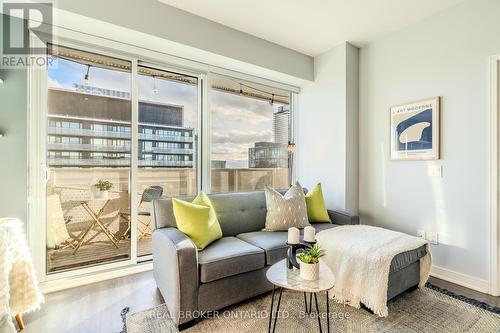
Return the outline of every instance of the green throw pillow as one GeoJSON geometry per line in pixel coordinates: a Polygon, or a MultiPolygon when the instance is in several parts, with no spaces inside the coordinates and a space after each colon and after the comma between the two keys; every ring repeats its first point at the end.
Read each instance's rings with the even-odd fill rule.
{"type": "Polygon", "coordinates": [[[306,202],[308,216],[309,222],[325,222],[330,223],[332,222],[327,211],[321,187],[321,183],[319,183],[315,186],[307,193],[305,198],[306,202]]]}
{"type": "Polygon", "coordinates": [[[198,250],[202,250],[211,243],[216,240],[222,238],[222,231],[216,215],[216,213],[209,198],[204,192],[200,192],[196,198],[191,203],[181,200],[173,198],[172,201],[173,207],[173,211],[178,229],[189,237],[195,244],[198,250]]]}

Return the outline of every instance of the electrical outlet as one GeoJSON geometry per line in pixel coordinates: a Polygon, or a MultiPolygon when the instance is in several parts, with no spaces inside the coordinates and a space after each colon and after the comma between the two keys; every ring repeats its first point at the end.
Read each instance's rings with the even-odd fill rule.
{"type": "Polygon", "coordinates": [[[424,239],[426,239],[426,232],[423,230],[419,229],[418,231],[417,229],[417,237],[424,239]]]}
{"type": "Polygon", "coordinates": [[[442,166],[440,165],[431,165],[429,166],[428,167],[428,176],[431,177],[442,177],[442,166]]]}
{"type": "Polygon", "coordinates": [[[427,235],[427,240],[432,244],[437,245],[439,244],[438,237],[438,233],[436,232],[428,232],[427,235]]]}

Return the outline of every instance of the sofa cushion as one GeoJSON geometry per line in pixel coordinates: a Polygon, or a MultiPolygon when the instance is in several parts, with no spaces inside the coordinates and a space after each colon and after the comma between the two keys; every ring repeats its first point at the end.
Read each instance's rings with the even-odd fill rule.
{"type": "Polygon", "coordinates": [[[235,236],[244,241],[265,250],[266,264],[271,265],[281,260],[286,257],[287,248],[286,244],[287,240],[287,232],[278,232],[259,231],[255,232],[243,233],[235,236]]]}
{"type": "Polygon", "coordinates": [[[172,201],[174,214],[178,228],[182,232],[188,236],[196,245],[198,250],[202,250],[211,243],[216,240],[222,238],[222,231],[217,218],[216,213],[208,197],[204,192],[200,192],[196,198],[191,202],[189,202],[174,198],[172,201]]]}
{"type": "MultiPolygon", "coordinates": [[[[286,257],[287,249],[286,243],[287,241],[287,231],[276,232],[258,231],[256,232],[250,232],[237,235],[236,237],[244,241],[265,250],[266,261],[266,265],[272,265],[286,257]]],[[[316,233],[337,226],[330,223],[312,223],[311,225],[316,228],[316,233]]],[[[301,229],[301,237],[303,234],[303,229],[301,229]]]]}
{"type": "Polygon", "coordinates": [[[326,205],[324,199],[322,190],[321,183],[319,183],[309,191],[305,197],[309,222],[323,222],[330,223],[332,222],[327,211],[326,205]]]}
{"type": "Polygon", "coordinates": [[[224,237],[209,245],[202,251],[198,252],[198,261],[200,269],[200,282],[204,283],[230,276],[255,270],[265,266],[265,259],[264,252],[261,248],[254,246],[235,237],[224,237]]]}
{"type": "Polygon", "coordinates": [[[307,212],[304,191],[298,182],[283,195],[274,189],[268,186],[265,187],[265,192],[267,213],[266,217],[265,228],[261,231],[287,231],[290,227],[303,228],[309,225],[309,221],[307,216],[307,212]]]}
{"type": "Polygon", "coordinates": [[[406,267],[419,260],[426,255],[426,250],[425,245],[416,249],[400,253],[394,257],[391,263],[390,269],[390,273],[398,271],[406,267]]]}
{"type": "MultiPolygon", "coordinates": [[[[319,223],[311,223],[311,226],[315,227],[316,233],[318,233],[321,231],[325,230],[338,226],[338,225],[330,223],[321,222],[319,223]]],[[[303,234],[303,230],[301,230],[301,235],[303,234]]]]}

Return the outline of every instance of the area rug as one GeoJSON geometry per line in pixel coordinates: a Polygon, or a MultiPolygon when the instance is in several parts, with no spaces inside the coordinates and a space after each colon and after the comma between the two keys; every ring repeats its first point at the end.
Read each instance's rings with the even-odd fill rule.
{"type": "MultiPolygon", "coordinates": [[[[389,317],[381,318],[363,309],[357,309],[332,302],[330,304],[331,332],[368,332],[407,333],[473,332],[500,332],[500,309],[450,292],[432,285],[404,294],[389,303],[389,317]]],[[[201,320],[195,325],[181,332],[190,333],[201,333],[218,332],[222,333],[243,332],[267,332],[269,320],[268,313],[272,295],[268,294],[210,314],[208,318],[201,320]]],[[[284,290],[280,308],[280,317],[277,322],[276,332],[319,332],[316,313],[309,315],[305,313],[303,294],[294,291],[284,290]]],[[[179,332],[169,317],[167,307],[163,304],[151,309],[131,314],[124,313],[126,324],[123,332],[132,333],[170,333],[179,332]]],[[[324,311],[326,307],[325,295],[321,295],[318,299],[320,311],[324,311]]],[[[326,319],[322,318],[323,331],[326,331],[326,319]]]]}

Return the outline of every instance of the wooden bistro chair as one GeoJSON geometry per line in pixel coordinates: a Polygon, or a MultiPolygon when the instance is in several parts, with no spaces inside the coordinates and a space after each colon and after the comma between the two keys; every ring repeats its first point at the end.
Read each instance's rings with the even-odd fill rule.
{"type": "MultiPolygon", "coordinates": [[[[149,211],[140,210],[143,203],[151,203],[153,200],[161,198],[163,191],[163,187],[154,185],[148,187],[143,191],[138,207],[138,233],[139,231],[138,240],[144,237],[152,234],[151,222],[150,218],[151,214],[149,211]],[[143,219],[148,216],[147,220],[143,219]]],[[[119,217],[124,219],[128,222],[128,226],[126,230],[123,234],[122,239],[126,238],[131,228],[131,214],[130,210],[119,212],[119,217]]]]}

